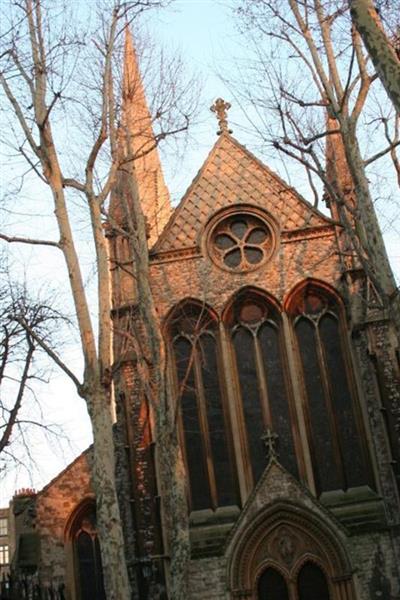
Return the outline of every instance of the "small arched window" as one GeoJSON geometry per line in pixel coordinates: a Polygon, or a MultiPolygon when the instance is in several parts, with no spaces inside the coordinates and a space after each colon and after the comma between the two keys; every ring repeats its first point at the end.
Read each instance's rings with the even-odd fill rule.
{"type": "Polygon", "coordinates": [[[328,583],[324,573],[317,565],[311,562],[306,562],[300,570],[298,577],[298,594],[299,600],[330,600],[330,596],[329,592],[328,583]]]}
{"type": "Polygon", "coordinates": [[[318,492],[354,487],[370,483],[368,464],[360,432],[360,424],[354,401],[350,377],[350,364],[346,357],[346,343],[344,330],[341,326],[341,314],[340,307],[332,294],[315,286],[309,285],[303,289],[296,299],[292,312],[299,351],[307,402],[306,412],[314,466],[314,474],[318,492]]]}
{"type": "Polygon", "coordinates": [[[192,510],[197,510],[238,504],[238,491],[229,426],[229,420],[224,400],[217,325],[206,308],[198,303],[188,303],[179,307],[174,313],[170,321],[170,330],[176,366],[178,403],[180,411],[182,442],[190,484],[190,505],[192,510]]]}
{"type": "Polygon", "coordinates": [[[71,534],[73,550],[74,573],[75,575],[76,595],[78,600],[92,600],[95,598],[99,600],[106,600],[103,581],[103,575],[99,542],[97,538],[95,504],[91,502],[83,504],[77,511],[71,527],[71,534]]]}
{"type": "Polygon", "coordinates": [[[327,578],[321,568],[312,562],[308,561],[302,567],[297,577],[297,586],[292,585],[290,595],[289,592],[289,580],[285,577],[275,568],[269,567],[264,570],[258,581],[257,588],[258,600],[289,600],[293,598],[300,600],[331,600],[327,578]],[[294,587],[298,588],[296,593],[294,587]]]}
{"type": "Polygon", "coordinates": [[[262,574],[258,582],[258,600],[289,600],[288,586],[284,578],[278,570],[268,567],[262,574]]]}
{"type": "Polygon", "coordinates": [[[278,446],[279,460],[294,476],[298,475],[292,427],[294,423],[289,403],[288,383],[280,317],[277,309],[262,296],[253,291],[241,295],[232,306],[227,317],[236,358],[236,368],[241,396],[241,403],[250,460],[254,482],[258,480],[266,466],[268,456],[262,439],[267,428],[278,436],[278,446]]]}

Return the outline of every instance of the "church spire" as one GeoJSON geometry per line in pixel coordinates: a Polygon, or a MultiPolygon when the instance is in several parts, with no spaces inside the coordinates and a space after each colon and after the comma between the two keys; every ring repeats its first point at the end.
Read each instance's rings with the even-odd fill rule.
{"type": "Polygon", "coordinates": [[[121,117],[122,133],[122,143],[129,143],[130,150],[135,156],[134,164],[136,177],[143,211],[148,223],[150,237],[148,246],[152,246],[160,234],[170,215],[171,208],[168,190],[165,183],[152,125],[152,120],[146,99],[131,33],[128,26],[125,27],[125,35],[122,95],[122,113],[121,117]]]}

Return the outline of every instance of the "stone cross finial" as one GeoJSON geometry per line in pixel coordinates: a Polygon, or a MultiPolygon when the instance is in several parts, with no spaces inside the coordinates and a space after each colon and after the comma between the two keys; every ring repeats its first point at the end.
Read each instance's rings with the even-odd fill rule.
{"type": "Polygon", "coordinates": [[[216,113],[218,121],[219,127],[220,128],[217,133],[219,135],[224,132],[231,133],[233,132],[228,127],[227,114],[227,110],[229,110],[232,104],[225,102],[222,98],[218,98],[210,108],[212,112],[216,113]]]}
{"type": "Polygon", "coordinates": [[[269,461],[278,457],[277,447],[278,435],[269,428],[268,427],[262,435],[261,438],[267,450],[267,457],[269,461]]]}

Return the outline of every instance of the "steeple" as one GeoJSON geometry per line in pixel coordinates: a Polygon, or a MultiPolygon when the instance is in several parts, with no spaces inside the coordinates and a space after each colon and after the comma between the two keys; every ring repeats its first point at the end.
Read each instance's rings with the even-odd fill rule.
{"type": "MultiPolygon", "coordinates": [[[[134,156],[134,164],[136,177],[143,210],[149,227],[149,246],[151,247],[159,236],[171,213],[171,208],[168,190],[165,183],[152,125],[152,120],[146,99],[131,33],[127,25],[125,31],[124,62],[122,94],[121,137],[121,144],[126,143],[134,156]]],[[[118,216],[118,194],[122,192],[122,182],[118,182],[116,191],[112,200],[111,212],[118,216]]]]}

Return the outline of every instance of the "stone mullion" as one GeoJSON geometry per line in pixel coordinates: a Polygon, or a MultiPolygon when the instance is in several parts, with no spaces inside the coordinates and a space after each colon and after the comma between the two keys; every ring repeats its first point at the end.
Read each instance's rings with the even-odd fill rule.
{"type": "Polygon", "coordinates": [[[255,333],[252,329],[251,331],[253,336],[254,344],[255,360],[257,372],[258,389],[259,393],[259,399],[264,417],[264,425],[272,431],[273,429],[273,421],[271,409],[268,396],[267,378],[268,376],[264,363],[259,341],[258,337],[259,327],[255,333]]]}
{"type": "Polygon", "coordinates": [[[308,440],[308,436],[303,407],[303,402],[305,401],[304,394],[299,378],[299,371],[300,365],[296,358],[294,333],[286,313],[282,313],[283,333],[283,343],[287,359],[288,383],[287,387],[289,398],[293,400],[294,408],[290,407],[296,418],[296,426],[292,428],[294,443],[300,476],[302,480],[307,482],[309,488],[315,496],[316,490],[313,468],[308,440]]]}
{"type": "Polygon", "coordinates": [[[205,455],[207,470],[207,474],[209,483],[211,499],[214,509],[216,509],[218,505],[218,500],[216,482],[214,470],[212,451],[208,425],[208,419],[206,405],[206,400],[203,383],[202,372],[199,357],[199,353],[198,348],[199,340],[197,340],[193,347],[194,357],[193,361],[196,386],[196,395],[198,412],[203,444],[205,455]]]}
{"type": "Polygon", "coordinates": [[[243,415],[240,409],[241,396],[232,342],[230,337],[225,330],[224,324],[220,321],[219,328],[222,362],[225,379],[228,405],[230,418],[230,423],[232,430],[232,439],[241,499],[244,504],[252,488],[252,480],[251,465],[245,460],[245,456],[249,457],[248,452],[244,455],[244,450],[247,444],[245,435],[243,415]]]}

